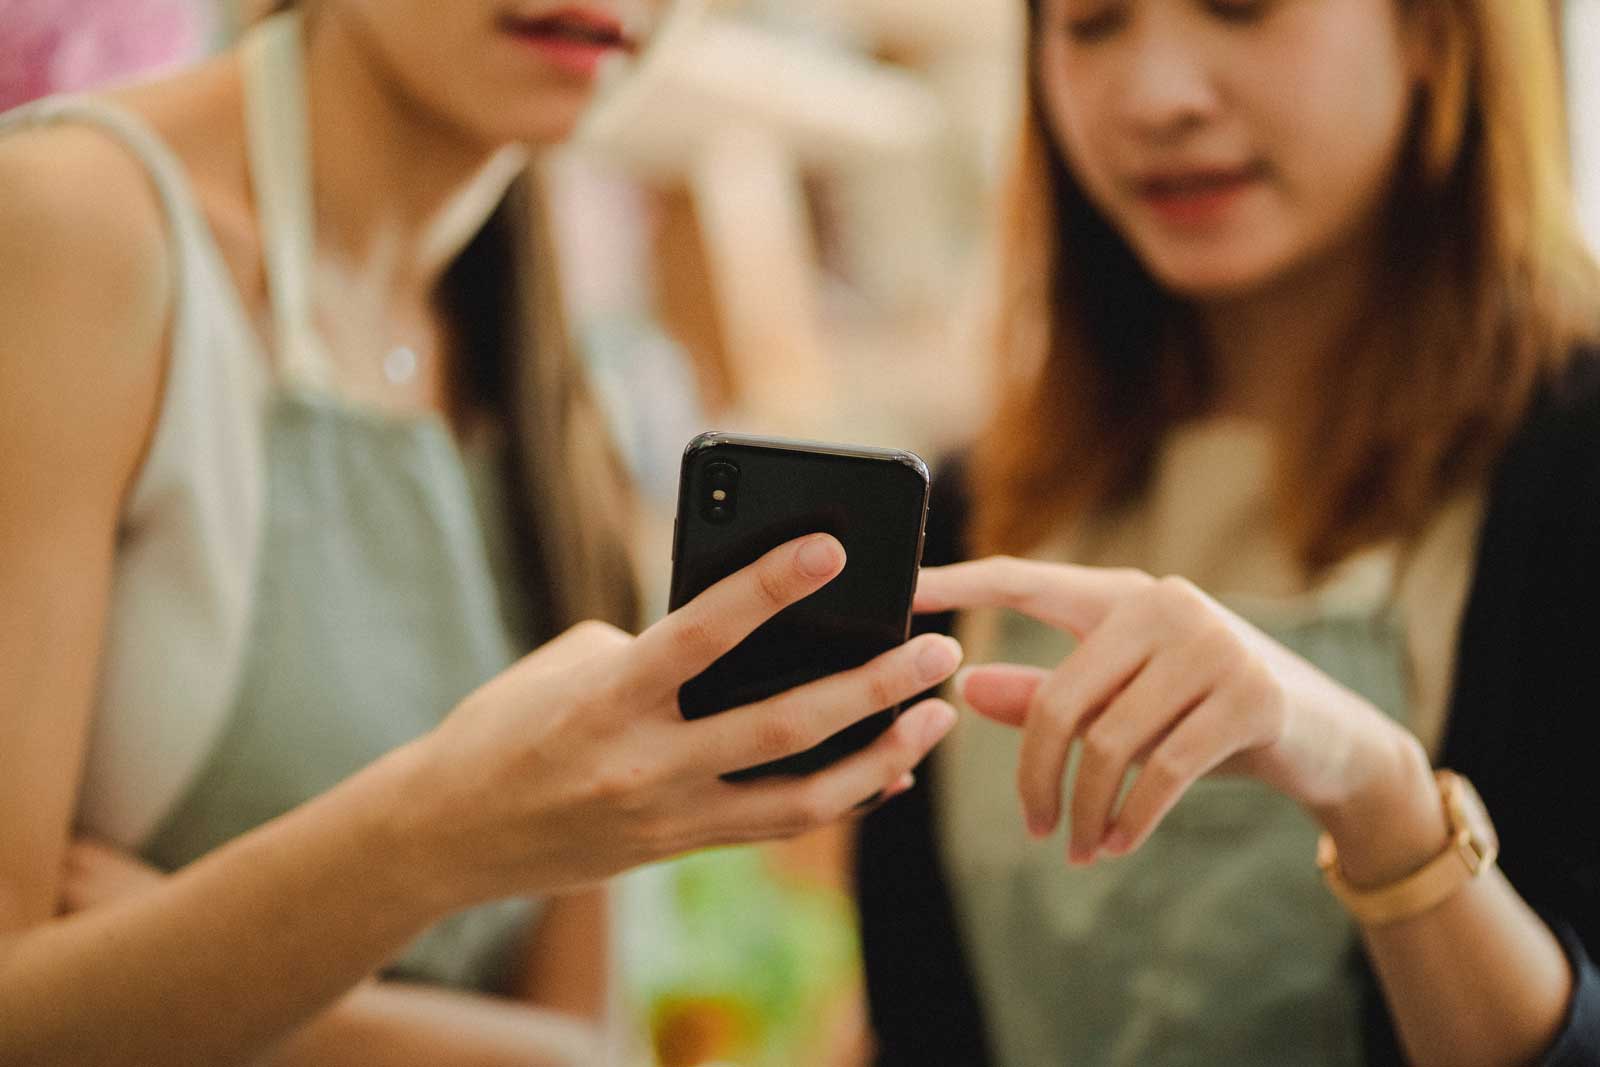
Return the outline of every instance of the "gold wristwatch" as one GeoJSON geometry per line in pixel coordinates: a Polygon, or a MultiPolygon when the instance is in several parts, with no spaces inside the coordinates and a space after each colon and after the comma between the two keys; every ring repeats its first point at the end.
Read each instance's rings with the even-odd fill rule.
{"type": "Polygon", "coordinates": [[[1418,916],[1438,906],[1470,881],[1492,868],[1498,853],[1499,841],[1487,812],[1477,792],[1466,779],[1450,771],[1438,771],[1436,777],[1451,838],[1444,851],[1415,872],[1389,884],[1371,889],[1357,889],[1346,881],[1339,867],[1337,852],[1330,835],[1324,833],[1319,840],[1317,862],[1331,891],[1363,926],[1379,926],[1418,916]]]}

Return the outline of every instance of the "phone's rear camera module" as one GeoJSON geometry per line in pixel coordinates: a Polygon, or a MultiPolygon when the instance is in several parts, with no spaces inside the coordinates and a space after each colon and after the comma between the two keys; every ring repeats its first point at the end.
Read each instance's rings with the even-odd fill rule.
{"type": "Polygon", "coordinates": [[[709,464],[703,469],[701,498],[702,512],[705,518],[712,523],[725,523],[731,521],[736,515],[737,489],[740,472],[738,466],[725,461],[716,461],[709,464]]]}

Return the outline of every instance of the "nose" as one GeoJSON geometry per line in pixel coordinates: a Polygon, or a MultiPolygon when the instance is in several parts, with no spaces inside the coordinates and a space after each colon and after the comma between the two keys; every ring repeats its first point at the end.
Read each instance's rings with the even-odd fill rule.
{"type": "Polygon", "coordinates": [[[1122,78],[1116,95],[1124,122],[1141,137],[1160,142],[1171,142],[1204,125],[1217,114],[1221,103],[1214,66],[1205,50],[1202,35],[1182,19],[1171,17],[1164,9],[1175,5],[1137,4],[1140,13],[1130,31],[1122,78]]]}

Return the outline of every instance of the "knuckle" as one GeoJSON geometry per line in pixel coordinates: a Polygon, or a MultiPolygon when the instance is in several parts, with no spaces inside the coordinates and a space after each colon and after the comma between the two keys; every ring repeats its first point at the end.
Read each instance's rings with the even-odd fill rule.
{"type": "Polygon", "coordinates": [[[817,785],[811,785],[803,792],[797,802],[796,810],[800,824],[807,829],[831,823],[841,817],[843,813],[837,801],[824,789],[817,785]]]}
{"type": "Polygon", "coordinates": [[[1235,633],[1220,620],[1214,620],[1205,627],[1198,640],[1198,646],[1203,656],[1209,661],[1225,666],[1238,666],[1246,657],[1246,649],[1235,633]]]}
{"type": "Polygon", "coordinates": [[[889,766],[884,769],[890,773],[891,779],[897,779],[901,774],[914,769],[925,753],[923,742],[910,727],[910,722],[897,719],[894,728],[889,730],[883,741],[889,766]]]}
{"type": "Polygon", "coordinates": [[[1179,575],[1168,575],[1154,582],[1152,587],[1164,617],[1174,621],[1178,621],[1192,618],[1204,611],[1206,604],[1206,597],[1193,582],[1179,575]]]}
{"type": "Polygon", "coordinates": [[[1185,657],[1188,668],[1196,673],[1203,673],[1219,681],[1238,676],[1248,669],[1250,658],[1246,650],[1233,632],[1219,621],[1205,627],[1188,646],[1185,657]]]}
{"type": "Polygon", "coordinates": [[[692,614],[681,617],[675,637],[675,642],[682,656],[697,661],[712,657],[717,653],[719,646],[716,630],[709,619],[699,614],[692,614]]]}
{"type": "Polygon", "coordinates": [[[866,697],[874,710],[889,707],[898,702],[900,690],[896,675],[886,670],[874,670],[869,673],[865,680],[866,697]]]}
{"type": "Polygon", "coordinates": [[[1078,718],[1072,709],[1073,705],[1065,700],[1054,700],[1040,705],[1036,705],[1028,711],[1030,721],[1037,716],[1043,725],[1042,736],[1053,742],[1065,743],[1078,731],[1078,718]]]}
{"type": "Polygon", "coordinates": [[[1120,731],[1102,720],[1091,727],[1085,734],[1083,741],[1085,758],[1101,762],[1109,762],[1119,760],[1124,755],[1124,744],[1120,735],[1120,731]]]}
{"type": "Polygon", "coordinates": [[[787,605],[792,599],[790,573],[787,568],[776,565],[758,567],[756,581],[758,594],[763,604],[772,609],[779,609],[787,605]]]}
{"type": "Polygon", "coordinates": [[[755,749],[766,758],[777,758],[802,751],[808,746],[806,734],[794,720],[786,716],[775,715],[767,718],[756,727],[755,749]]]}
{"type": "Polygon", "coordinates": [[[995,556],[990,562],[1005,600],[1014,604],[1026,598],[1032,592],[1033,578],[1031,562],[1012,555],[995,556]]]}
{"type": "Polygon", "coordinates": [[[1153,785],[1163,794],[1180,785],[1187,775],[1187,768],[1183,759],[1178,753],[1158,749],[1151,757],[1145,767],[1145,774],[1150,776],[1153,785]]]}
{"type": "Polygon", "coordinates": [[[598,620],[587,620],[577,623],[570,631],[571,636],[586,646],[592,646],[605,649],[616,648],[627,643],[630,639],[623,631],[608,623],[598,620]]]}
{"type": "Polygon", "coordinates": [[[1249,713],[1257,713],[1274,710],[1284,703],[1284,689],[1276,676],[1262,665],[1255,664],[1242,673],[1240,689],[1240,710],[1249,713]]]}
{"type": "Polygon", "coordinates": [[[1112,576],[1134,588],[1147,589],[1158,581],[1148,573],[1140,569],[1129,567],[1112,568],[1112,576]]]}

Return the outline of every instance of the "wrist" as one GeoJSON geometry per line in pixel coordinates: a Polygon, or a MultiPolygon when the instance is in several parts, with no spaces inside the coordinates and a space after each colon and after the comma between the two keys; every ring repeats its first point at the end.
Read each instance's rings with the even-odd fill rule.
{"type": "Polygon", "coordinates": [[[1393,726],[1354,759],[1362,771],[1357,785],[1336,801],[1313,810],[1314,816],[1331,837],[1338,851],[1340,869],[1348,882],[1357,888],[1385,885],[1413,873],[1438,855],[1446,845],[1450,832],[1439,798],[1439,789],[1426,752],[1413,734],[1393,726]]]}
{"type": "Polygon", "coordinates": [[[355,849],[373,865],[372,873],[382,878],[391,893],[414,908],[425,925],[488,897],[475,892],[465,876],[468,865],[451,861],[449,830],[437,826],[427,799],[437,794],[437,785],[429,780],[427,754],[419,741],[390,752],[346,783],[355,814],[351,831],[355,849]]]}

